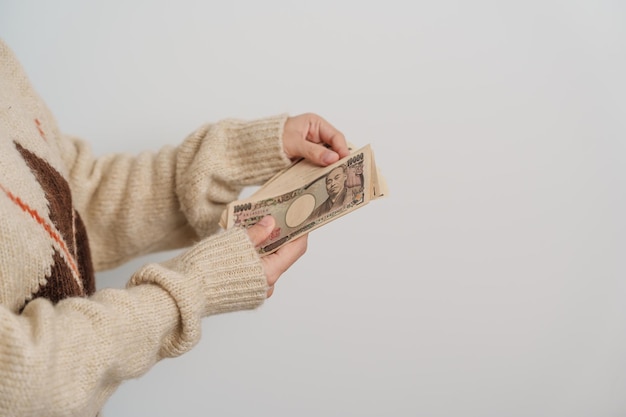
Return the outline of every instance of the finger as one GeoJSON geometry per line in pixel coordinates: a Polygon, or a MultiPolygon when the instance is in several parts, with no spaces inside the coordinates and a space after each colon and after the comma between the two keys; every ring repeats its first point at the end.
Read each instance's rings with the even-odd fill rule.
{"type": "Polygon", "coordinates": [[[306,252],[308,239],[308,235],[304,235],[288,243],[275,252],[263,258],[264,268],[269,286],[273,286],[281,275],[283,273],[298,259],[306,252]]]}
{"type": "Polygon", "coordinates": [[[306,139],[315,143],[322,143],[330,145],[333,150],[338,151],[349,151],[343,134],[324,118],[316,114],[308,114],[308,129],[306,139]]]}
{"type": "Polygon", "coordinates": [[[264,217],[258,222],[252,226],[247,229],[248,235],[255,247],[259,245],[267,239],[270,235],[275,225],[275,221],[273,217],[268,215],[264,217]]]}
{"type": "Polygon", "coordinates": [[[272,295],[274,291],[274,286],[272,286],[274,285],[270,286],[268,290],[267,289],[266,298],[270,298],[272,295]]]}
{"type": "Polygon", "coordinates": [[[300,154],[318,165],[325,166],[329,165],[348,155],[349,151],[344,135],[332,125],[320,116],[312,115],[313,120],[310,120],[307,137],[307,141],[301,142],[300,154]]]}
{"type": "Polygon", "coordinates": [[[319,137],[322,142],[330,146],[331,149],[338,154],[339,158],[342,158],[348,156],[350,152],[344,135],[332,125],[323,119],[319,127],[319,137]]]}
{"type": "Polygon", "coordinates": [[[305,158],[317,165],[326,166],[338,161],[340,159],[340,155],[333,150],[328,148],[322,144],[305,141],[300,144],[300,149],[299,153],[305,158]]]}

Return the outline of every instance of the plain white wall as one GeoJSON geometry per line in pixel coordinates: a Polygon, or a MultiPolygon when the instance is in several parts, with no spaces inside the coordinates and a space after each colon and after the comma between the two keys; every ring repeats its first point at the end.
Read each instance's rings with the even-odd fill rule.
{"type": "MultiPolygon", "coordinates": [[[[626,139],[626,7],[623,1],[402,1],[368,2],[319,0],[315,2],[263,1],[4,1],[0,1],[0,34],[15,50],[42,96],[53,110],[63,130],[90,140],[96,153],[133,152],[177,143],[200,124],[228,117],[253,118],[282,113],[317,112],[338,126],[354,144],[371,144],[392,194],[311,234],[308,254],[282,277],[273,297],[258,310],[208,318],[203,325],[203,340],[190,354],[160,363],[142,378],[125,383],[104,408],[108,416],[237,416],[602,417],[626,415],[626,139]]],[[[173,255],[169,253],[150,256],[99,276],[99,287],[122,286],[139,265],[173,255]]]]}

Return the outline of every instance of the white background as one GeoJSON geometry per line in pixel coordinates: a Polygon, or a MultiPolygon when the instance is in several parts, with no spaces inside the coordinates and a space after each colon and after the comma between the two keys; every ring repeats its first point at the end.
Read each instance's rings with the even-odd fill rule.
{"type": "MultiPolygon", "coordinates": [[[[64,131],[89,139],[96,154],[139,151],[177,143],[201,124],[227,117],[256,118],[282,113],[316,112],[330,120],[356,145],[371,144],[391,192],[388,199],[379,200],[311,234],[307,254],[280,279],[274,296],[258,310],[206,318],[201,343],[187,355],[159,363],[141,379],[125,382],[104,408],[107,416],[237,416],[602,417],[626,415],[626,137],[626,4],[621,1],[326,1],[305,2],[285,1],[0,1],[0,34],[13,48],[64,131]]],[[[139,265],[173,255],[165,252],[99,275],[99,287],[122,286],[139,265]]]]}

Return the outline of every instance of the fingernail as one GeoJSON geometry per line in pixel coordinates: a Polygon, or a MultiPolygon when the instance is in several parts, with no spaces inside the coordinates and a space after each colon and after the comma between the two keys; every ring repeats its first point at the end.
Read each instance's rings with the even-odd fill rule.
{"type": "Polygon", "coordinates": [[[329,164],[335,162],[335,155],[337,155],[333,152],[330,151],[326,152],[325,152],[322,157],[322,162],[326,164],[329,164]]]}

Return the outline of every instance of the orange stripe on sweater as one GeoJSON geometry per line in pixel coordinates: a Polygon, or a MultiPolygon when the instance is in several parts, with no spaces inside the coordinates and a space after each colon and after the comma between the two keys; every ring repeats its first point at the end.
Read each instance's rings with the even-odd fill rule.
{"type": "Polygon", "coordinates": [[[39,119],[35,117],[34,121],[36,125],[38,131],[40,135],[43,139],[47,141],[46,135],[41,126],[41,123],[39,119]]]}
{"type": "MultiPolygon", "coordinates": [[[[25,212],[31,216],[39,225],[41,225],[52,239],[59,244],[65,255],[66,260],[74,273],[76,277],[80,277],[77,267],[65,243],[59,234],[53,230],[53,228],[38,214],[36,210],[32,208],[18,197],[8,190],[0,183],[0,189],[8,196],[10,200],[18,206],[25,212]]],[[[82,283],[80,279],[77,279],[78,284],[82,289],[82,283]]]]}

